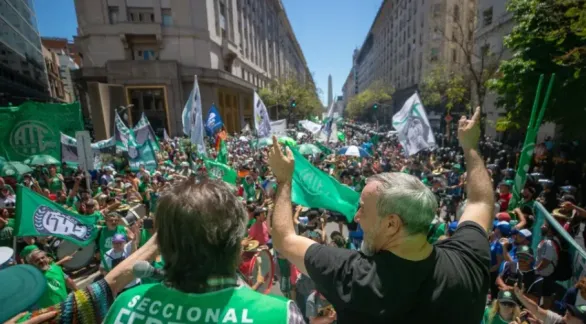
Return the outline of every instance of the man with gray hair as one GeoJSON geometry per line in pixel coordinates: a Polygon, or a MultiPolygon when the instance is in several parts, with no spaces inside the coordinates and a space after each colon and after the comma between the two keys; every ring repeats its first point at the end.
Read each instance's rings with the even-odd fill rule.
{"type": "Polygon", "coordinates": [[[481,323],[488,290],[490,257],[487,231],[492,224],[494,204],[491,181],[477,148],[480,135],[480,111],[478,107],[472,119],[461,118],[458,125],[458,137],[463,150],[467,169],[467,189],[468,201],[457,228],[450,238],[432,245],[427,242],[427,233],[437,207],[435,195],[415,177],[401,173],[382,173],[369,178],[360,198],[360,205],[355,217],[365,233],[362,252],[316,244],[309,239],[295,234],[292,220],[291,191],[294,160],[290,151],[283,153],[276,139],[269,155],[269,163],[278,182],[272,225],[273,246],[300,270],[314,281],[317,289],[336,309],[338,323],[481,323]]]}

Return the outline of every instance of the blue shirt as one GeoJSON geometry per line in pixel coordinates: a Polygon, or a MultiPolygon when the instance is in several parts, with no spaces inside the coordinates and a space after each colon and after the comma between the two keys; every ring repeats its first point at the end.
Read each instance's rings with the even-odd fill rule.
{"type": "Polygon", "coordinates": [[[497,256],[502,255],[503,253],[503,249],[501,243],[497,240],[494,241],[490,243],[491,262],[491,266],[493,266],[497,264],[497,256]]]}

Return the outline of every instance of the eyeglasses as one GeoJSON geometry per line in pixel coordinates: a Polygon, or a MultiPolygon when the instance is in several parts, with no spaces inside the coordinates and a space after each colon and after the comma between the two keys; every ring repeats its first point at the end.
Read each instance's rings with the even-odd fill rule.
{"type": "Polygon", "coordinates": [[[515,307],[516,304],[512,302],[499,302],[500,305],[504,307],[508,307],[511,308],[515,307]]]}

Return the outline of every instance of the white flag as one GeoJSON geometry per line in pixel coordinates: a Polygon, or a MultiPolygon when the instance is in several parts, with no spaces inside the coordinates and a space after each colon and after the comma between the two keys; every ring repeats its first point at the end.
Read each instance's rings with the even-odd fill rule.
{"type": "Polygon", "coordinates": [[[287,124],[287,120],[285,119],[280,119],[282,120],[272,121],[270,123],[271,131],[271,135],[282,136],[283,136],[287,135],[286,128],[287,124]]]}
{"type": "Polygon", "coordinates": [[[190,120],[190,131],[191,143],[197,146],[197,152],[205,156],[206,156],[206,152],[204,140],[204,128],[202,118],[202,106],[199,88],[197,80],[197,76],[194,76],[194,87],[192,93],[190,93],[194,96],[190,99],[191,103],[189,116],[190,120]]]}
{"type": "Polygon", "coordinates": [[[436,146],[433,132],[427,117],[425,110],[417,93],[408,98],[402,107],[392,118],[393,126],[397,131],[399,139],[407,155],[411,156],[422,150],[434,148],[436,146]]]}
{"type": "Polygon", "coordinates": [[[183,133],[188,136],[190,136],[191,132],[190,114],[193,98],[194,96],[193,89],[192,89],[187,100],[182,112],[182,119],[183,133]]]}
{"type": "Polygon", "coordinates": [[[163,137],[165,141],[169,142],[171,139],[168,134],[165,128],[164,131],[163,137]]]}
{"type": "Polygon", "coordinates": [[[321,129],[322,131],[322,125],[308,120],[303,120],[298,123],[302,126],[302,127],[308,131],[313,134],[316,134],[320,132],[321,129]]]}
{"type": "Polygon", "coordinates": [[[271,129],[270,120],[267,111],[266,107],[259,96],[255,91],[254,96],[254,115],[255,127],[258,133],[257,136],[260,138],[268,137],[271,133],[271,129]]]}

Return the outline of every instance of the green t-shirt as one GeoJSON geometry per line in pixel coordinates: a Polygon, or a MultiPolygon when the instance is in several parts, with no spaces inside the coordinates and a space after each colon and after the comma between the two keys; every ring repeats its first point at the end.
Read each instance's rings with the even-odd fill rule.
{"type": "Polygon", "coordinates": [[[106,323],[120,323],[133,322],[134,324],[175,322],[180,323],[244,323],[267,324],[286,324],[288,320],[288,311],[289,305],[292,301],[273,295],[264,295],[256,292],[247,287],[242,286],[235,288],[229,288],[204,294],[186,293],[167,287],[162,284],[148,284],[138,286],[127,291],[118,296],[111,307],[104,321],[106,323]]]}
{"type": "Polygon", "coordinates": [[[496,314],[490,320],[490,316],[491,308],[487,306],[485,309],[483,320],[483,324],[506,324],[510,323],[510,321],[506,321],[502,319],[498,313],[496,314]]]}
{"type": "Polygon", "coordinates": [[[48,270],[44,272],[47,283],[46,282],[47,287],[44,293],[39,300],[38,303],[39,308],[43,308],[55,305],[60,303],[64,301],[67,296],[67,292],[65,280],[66,280],[66,276],[61,267],[53,263],[48,270]]]}
{"type": "Polygon", "coordinates": [[[48,189],[49,189],[51,193],[55,193],[58,191],[62,191],[63,189],[63,183],[59,177],[58,175],[55,176],[49,179],[48,189]]]}
{"type": "Polygon", "coordinates": [[[140,233],[140,235],[139,248],[143,246],[152,236],[146,229],[142,229],[140,233]]]}

